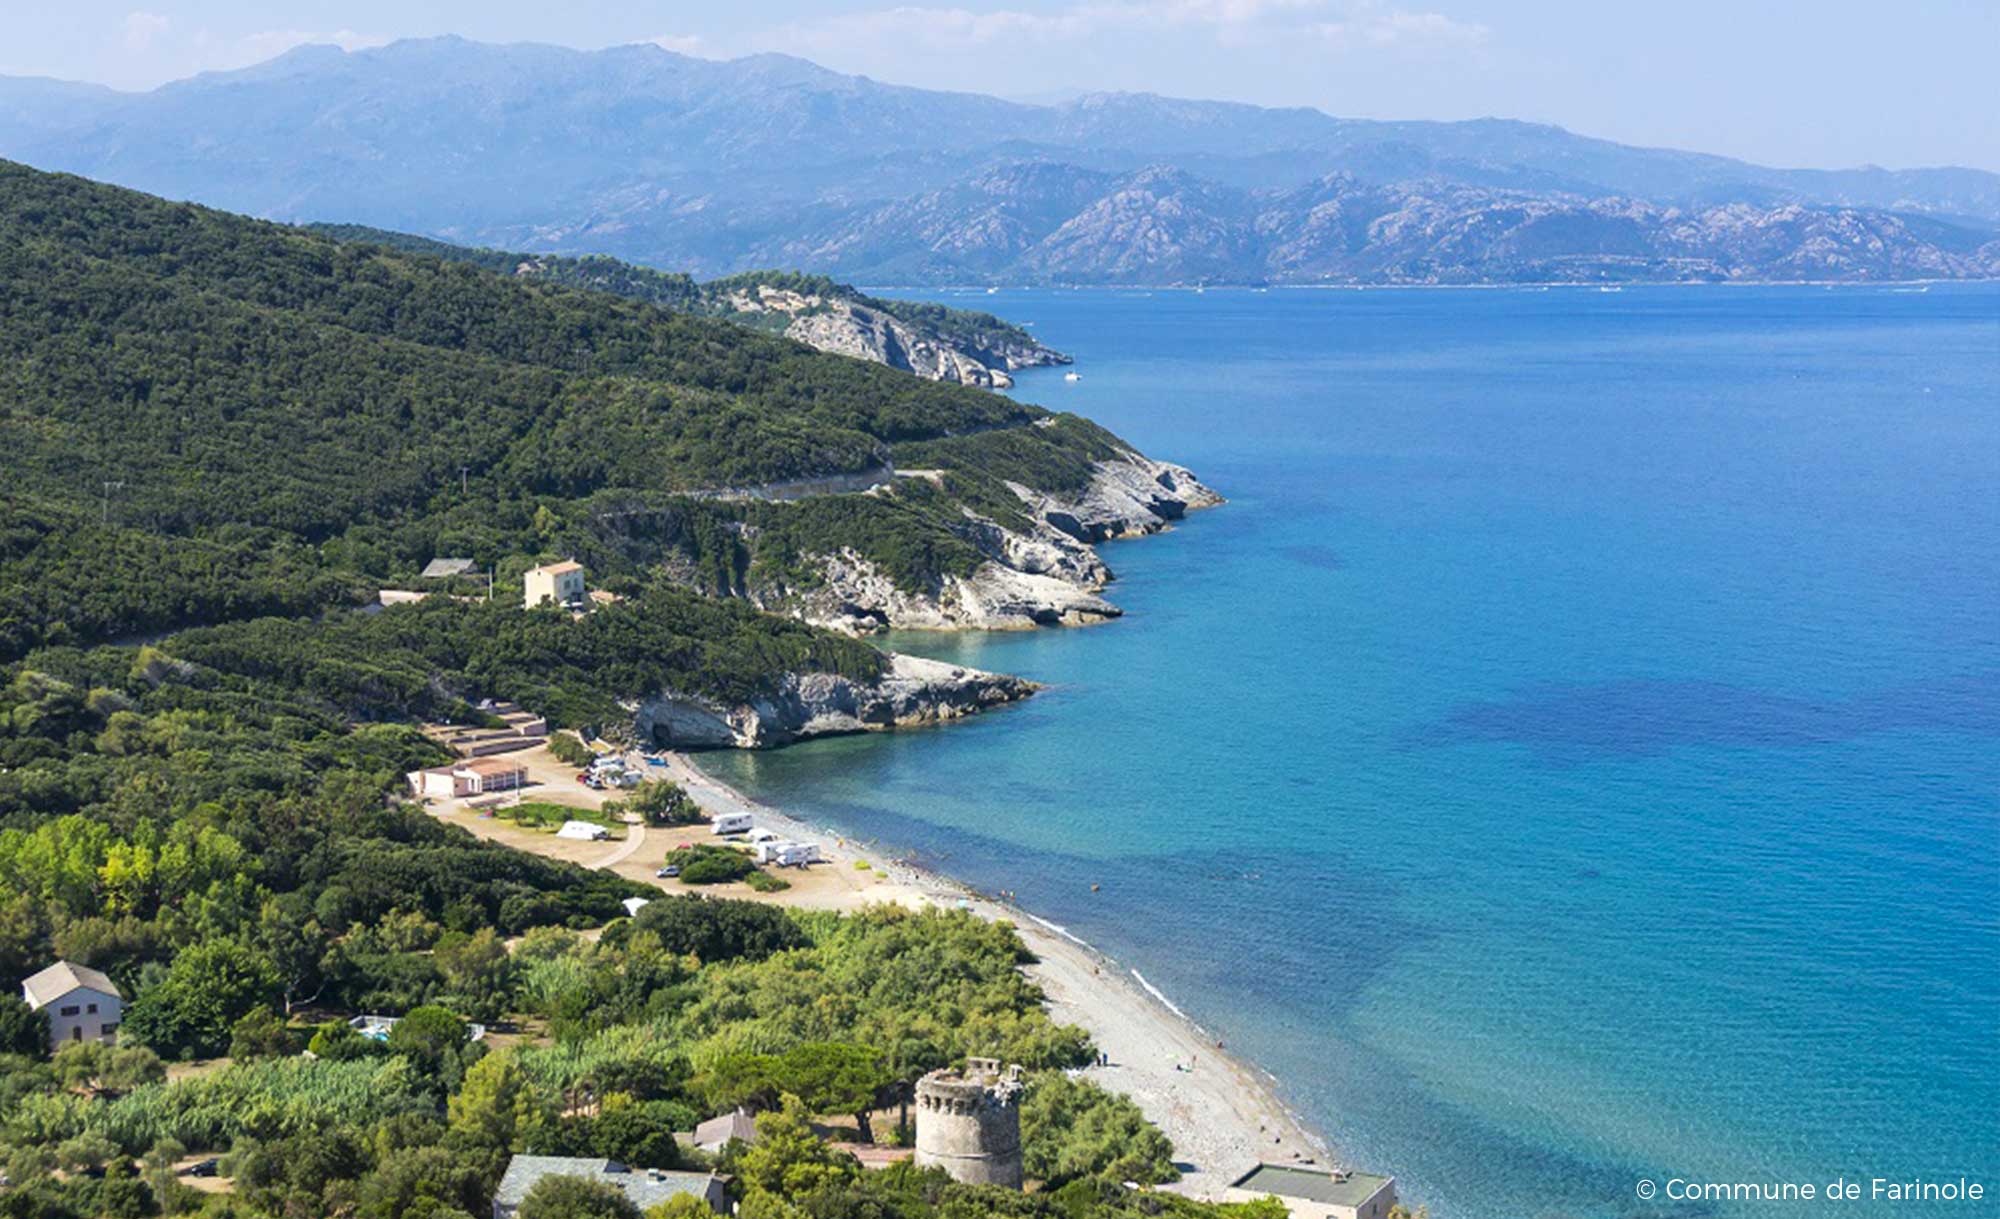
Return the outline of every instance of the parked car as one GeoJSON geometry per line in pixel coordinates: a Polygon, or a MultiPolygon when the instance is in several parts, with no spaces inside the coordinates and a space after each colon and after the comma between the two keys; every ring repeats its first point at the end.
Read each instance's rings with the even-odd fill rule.
{"type": "Polygon", "coordinates": [[[664,865],[656,871],[656,877],[661,878],[674,878],[679,876],[681,871],[680,867],[676,865],[664,865]]]}
{"type": "Polygon", "coordinates": [[[194,1162],[182,1170],[184,1175],[193,1177],[208,1178],[216,1177],[219,1172],[219,1161],[215,1156],[194,1162]]]}

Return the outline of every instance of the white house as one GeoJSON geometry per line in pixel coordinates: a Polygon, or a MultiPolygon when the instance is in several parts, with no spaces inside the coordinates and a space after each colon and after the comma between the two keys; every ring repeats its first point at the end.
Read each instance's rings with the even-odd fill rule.
{"type": "Polygon", "coordinates": [[[122,1021],[123,997],[116,986],[103,972],[61,960],[26,979],[22,985],[24,999],[32,1009],[45,1011],[49,1021],[52,1050],[67,1042],[96,1041],[115,1045],[117,1031],[122,1021]]]}

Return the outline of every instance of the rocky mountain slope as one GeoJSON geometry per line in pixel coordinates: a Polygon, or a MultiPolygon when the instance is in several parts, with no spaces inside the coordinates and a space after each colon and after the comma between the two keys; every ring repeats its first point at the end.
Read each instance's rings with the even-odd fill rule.
{"type": "Polygon", "coordinates": [[[2000,275],[2000,232],[1919,215],[1798,204],[1677,206],[1626,198],[1541,194],[1430,182],[1372,185],[1342,174],[1279,192],[1235,191],[1177,169],[1158,167],[1120,176],[1038,163],[995,169],[948,190],[893,203],[754,249],[752,258],[805,263],[855,277],[916,277],[1005,282],[1112,283],[1234,282],[1411,284],[1576,281],[1884,280],[2000,275]]]}
{"type": "Polygon", "coordinates": [[[1994,274],[2000,175],[1967,169],[1784,171],[1701,154],[1629,147],[1520,122],[1392,123],[1143,95],[1092,95],[1053,107],[888,86],[777,55],[708,62],[641,45],[586,53],[545,46],[485,46],[447,37],[354,52],[310,46],[241,72],[207,74],[136,96],[30,79],[0,83],[0,155],[280,219],[363,223],[516,250],[598,252],[710,276],[775,264],[886,282],[1279,280],[1307,282],[1510,282],[1526,278],[1873,279],[1994,274]]]}

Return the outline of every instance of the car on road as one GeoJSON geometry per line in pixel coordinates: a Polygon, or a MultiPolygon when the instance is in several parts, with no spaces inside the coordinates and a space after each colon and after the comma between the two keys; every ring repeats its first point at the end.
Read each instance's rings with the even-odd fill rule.
{"type": "Polygon", "coordinates": [[[656,878],[674,878],[679,876],[681,871],[679,866],[670,864],[663,866],[656,871],[656,878]]]}

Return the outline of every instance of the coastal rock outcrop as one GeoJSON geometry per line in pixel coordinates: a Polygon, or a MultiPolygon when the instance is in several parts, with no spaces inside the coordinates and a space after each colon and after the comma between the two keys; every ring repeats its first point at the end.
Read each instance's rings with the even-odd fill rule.
{"type": "Polygon", "coordinates": [[[1100,593],[1115,577],[1094,547],[1098,542],[1159,532],[1192,511],[1224,502],[1184,467],[1154,460],[1128,449],[1113,459],[1099,462],[1085,488],[1072,494],[1048,494],[1010,483],[1029,517],[1026,528],[1011,527],[967,510],[960,534],[987,558],[968,576],[946,575],[933,590],[915,592],[900,586],[876,564],[851,549],[812,556],[816,579],[812,587],[776,589],[756,598],[763,609],[793,613],[814,624],[862,633],[891,629],[1013,630],[1093,624],[1120,616],[1122,611],[1100,593]]]}
{"type": "Polygon", "coordinates": [[[949,721],[1025,698],[1038,687],[1025,679],[890,652],[886,672],[872,683],[830,673],[786,674],[774,689],[733,705],[667,690],[637,704],[632,727],[640,740],[672,747],[768,748],[808,738],[949,721]]]}
{"type": "Polygon", "coordinates": [[[935,327],[914,325],[874,305],[853,298],[801,292],[762,283],[730,294],[728,304],[741,315],[774,314],[790,318],[784,334],[819,350],[885,364],[931,380],[997,389],[1013,386],[1012,372],[1023,368],[1068,363],[1068,357],[998,326],[947,335],[935,327]]]}

